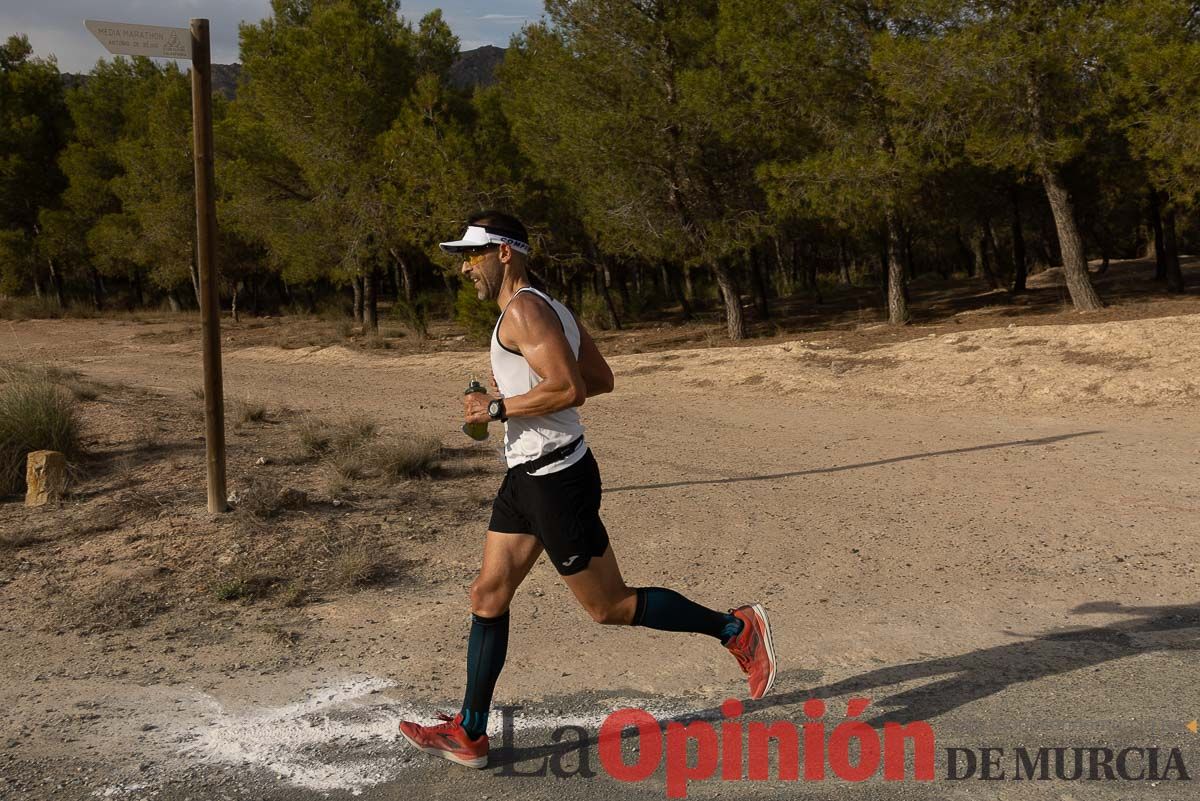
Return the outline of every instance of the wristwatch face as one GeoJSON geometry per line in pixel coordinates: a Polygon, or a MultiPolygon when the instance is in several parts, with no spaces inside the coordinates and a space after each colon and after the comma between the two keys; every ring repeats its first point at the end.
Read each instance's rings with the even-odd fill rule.
{"type": "Polygon", "coordinates": [[[489,415],[494,419],[498,419],[501,414],[501,402],[498,400],[494,400],[489,403],[488,410],[489,415]]]}

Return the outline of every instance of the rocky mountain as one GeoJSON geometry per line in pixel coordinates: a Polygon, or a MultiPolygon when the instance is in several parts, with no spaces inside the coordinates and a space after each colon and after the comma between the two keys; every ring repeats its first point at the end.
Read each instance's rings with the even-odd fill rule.
{"type": "Polygon", "coordinates": [[[448,80],[453,86],[466,89],[478,86],[490,86],[497,81],[496,73],[505,56],[505,49],[490,45],[486,45],[473,50],[461,52],[458,59],[451,67],[448,80]]]}

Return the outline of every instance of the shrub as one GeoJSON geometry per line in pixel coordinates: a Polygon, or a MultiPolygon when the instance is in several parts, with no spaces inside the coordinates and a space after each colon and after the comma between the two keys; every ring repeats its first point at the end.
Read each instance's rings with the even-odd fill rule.
{"type": "Polygon", "coordinates": [[[328,425],[321,420],[310,419],[302,422],[297,433],[303,455],[309,457],[315,457],[325,453],[332,447],[332,433],[328,425]]]}
{"type": "Polygon", "coordinates": [[[391,344],[384,335],[379,332],[371,332],[362,340],[361,344],[364,349],[369,349],[373,350],[378,349],[386,350],[391,348],[391,344]]]}
{"type": "Polygon", "coordinates": [[[586,324],[594,329],[609,330],[614,327],[612,317],[602,296],[589,290],[585,290],[580,315],[586,324]]]}
{"type": "Polygon", "coordinates": [[[370,465],[384,480],[395,480],[407,478],[428,476],[438,466],[441,449],[440,441],[432,437],[413,437],[415,438],[397,439],[376,445],[372,450],[369,460],[370,465]]]}
{"type": "Polygon", "coordinates": [[[219,601],[232,601],[245,599],[251,601],[264,596],[269,592],[276,582],[274,578],[268,575],[249,572],[243,572],[216,582],[212,587],[213,594],[219,601]]]}
{"type": "Polygon", "coordinates": [[[367,585],[378,579],[382,572],[382,566],[373,556],[366,544],[362,543],[342,544],[334,553],[330,565],[330,578],[334,587],[341,589],[353,589],[367,585]]]}
{"type": "Polygon", "coordinates": [[[28,453],[37,450],[53,450],[62,452],[69,462],[79,455],[80,422],[77,413],[75,397],[62,387],[43,379],[18,379],[0,384],[0,496],[20,492],[24,486],[25,461],[28,453]]]}
{"type": "Polygon", "coordinates": [[[268,410],[265,404],[244,398],[234,400],[232,404],[233,419],[239,424],[245,424],[253,422],[262,422],[267,418],[268,410]]]}
{"type": "Polygon", "coordinates": [[[57,303],[48,296],[40,297],[30,296],[0,299],[0,319],[18,320],[35,319],[61,319],[64,315],[64,310],[58,307],[57,303]]]}
{"type": "Polygon", "coordinates": [[[331,448],[336,451],[346,451],[358,449],[378,435],[378,425],[365,417],[357,416],[347,419],[333,426],[331,436],[331,448]]]}
{"type": "Polygon", "coordinates": [[[425,340],[428,335],[428,321],[431,308],[434,304],[433,296],[428,293],[418,293],[411,302],[403,299],[398,299],[391,308],[391,316],[397,320],[418,340],[425,340]]]}

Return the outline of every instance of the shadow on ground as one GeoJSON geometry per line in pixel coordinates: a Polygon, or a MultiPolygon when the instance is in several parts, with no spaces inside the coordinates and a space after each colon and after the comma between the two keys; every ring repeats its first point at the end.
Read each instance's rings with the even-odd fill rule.
{"type": "MultiPolygon", "coordinates": [[[[1200,651],[1200,604],[1133,608],[1116,602],[1093,602],[1074,608],[1073,614],[1106,613],[1132,615],[1133,619],[1104,626],[1060,629],[1005,644],[958,655],[881,668],[832,683],[775,693],[761,700],[745,702],[746,714],[789,707],[813,698],[828,698],[852,695],[871,697],[874,705],[888,710],[867,721],[874,727],[889,722],[931,721],[950,711],[1014,686],[1144,653],[1159,651],[1200,651]],[[920,679],[936,679],[932,682],[884,696],[871,692],[920,679]]],[[[492,751],[489,766],[499,768],[540,760],[551,755],[565,756],[594,744],[591,739],[524,748],[499,748],[492,751]]],[[[660,722],[721,719],[719,705],[660,722]]],[[[780,675],[780,685],[817,680],[820,675],[810,671],[789,671],[780,675]]],[[[623,738],[635,737],[635,729],[626,729],[623,738]]],[[[1015,638],[1027,636],[1010,631],[1005,633],[1015,638]]]]}
{"type": "Polygon", "coordinates": [[[625,491],[673,488],[687,486],[724,484],[741,482],[773,480],[819,474],[834,473],[928,458],[1010,447],[1023,447],[1047,445],[1079,437],[1090,436],[1104,432],[1093,430],[1032,439],[1003,442],[906,455],[853,464],[760,475],[741,476],[712,479],[703,479],[640,485],[629,485],[604,489],[605,494],[625,491]]]}

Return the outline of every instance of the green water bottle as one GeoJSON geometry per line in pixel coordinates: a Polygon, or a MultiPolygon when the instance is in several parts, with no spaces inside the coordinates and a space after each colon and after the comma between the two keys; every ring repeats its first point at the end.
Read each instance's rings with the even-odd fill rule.
{"type": "MultiPolygon", "coordinates": [[[[488,426],[487,422],[476,422],[472,423],[464,423],[461,430],[468,436],[477,441],[483,441],[487,439],[489,435],[488,426]]],[[[474,393],[482,393],[486,394],[487,390],[483,387],[473,375],[464,395],[468,395],[474,393]]]]}

